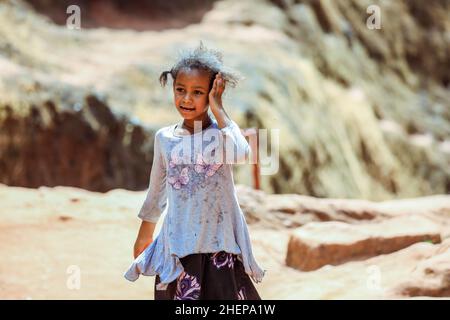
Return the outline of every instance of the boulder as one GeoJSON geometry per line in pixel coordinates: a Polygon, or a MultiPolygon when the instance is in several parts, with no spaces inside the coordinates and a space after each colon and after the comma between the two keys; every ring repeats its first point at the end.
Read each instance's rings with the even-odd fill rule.
{"type": "Polygon", "coordinates": [[[309,223],[292,231],[289,241],[285,263],[289,266],[304,271],[316,270],[326,265],[338,265],[349,261],[365,259],[382,254],[386,254],[397,251],[418,242],[425,241],[436,243],[442,242],[438,226],[427,218],[419,216],[405,216],[390,219],[376,223],[368,223],[353,225],[341,222],[335,222],[309,223]]]}

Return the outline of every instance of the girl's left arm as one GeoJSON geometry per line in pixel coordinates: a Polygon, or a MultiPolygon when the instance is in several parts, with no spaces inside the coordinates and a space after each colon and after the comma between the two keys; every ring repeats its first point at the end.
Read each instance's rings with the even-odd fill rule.
{"type": "Polygon", "coordinates": [[[225,81],[220,72],[216,76],[211,90],[209,94],[209,102],[210,108],[216,119],[221,132],[225,140],[223,151],[223,158],[226,163],[243,163],[250,158],[251,153],[251,149],[247,141],[241,132],[239,127],[228,115],[223,107],[221,98],[225,88],[225,81]],[[236,154],[234,154],[234,149],[236,149],[236,154]]]}

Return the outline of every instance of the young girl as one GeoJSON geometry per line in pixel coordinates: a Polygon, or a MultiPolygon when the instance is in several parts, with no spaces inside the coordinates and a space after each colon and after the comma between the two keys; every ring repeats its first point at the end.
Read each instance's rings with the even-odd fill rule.
{"type": "Polygon", "coordinates": [[[166,85],[168,73],[172,76],[175,107],[184,120],[179,123],[161,128],[156,133],[154,139],[154,155],[147,196],[138,216],[143,220],[134,246],[134,260],[124,277],[133,282],[141,275],[155,276],[155,299],[195,300],[200,299],[245,299],[260,300],[259,295],[250,278],[257,283],[261,281],[266,271],[259,267],[253,255],[245,217],[239,206],[232,175],[232,165],[249,159],[251,152],[249,145],[235,122],[229,118],[223,106],[221,97],[227,83],[235,86],[239,75],[223,66],[222,54],[217,51],[206,49],[200,41],[200,47],[184,55],[170,71],[164,71],[159,78],[162,86],[166,85]],[[159,217],[166,209],[166,215],[159,234],[153,241],[153,232],[159,217]],[[215,142],[210,142],[212,135],[215,142]],[[208,111],[209,107],[214,119],[208,111]]]}

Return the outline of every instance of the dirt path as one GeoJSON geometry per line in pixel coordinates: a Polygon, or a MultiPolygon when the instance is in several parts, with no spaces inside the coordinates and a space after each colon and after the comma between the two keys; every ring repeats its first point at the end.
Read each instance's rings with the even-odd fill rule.
{"type": "MultiPolygon", "coordinates": [[[[130,282],[122,277],[132,260],[132,247],[140,222],[136,215],[145,196],[145,192],[131,192],[124,190],[115,190],[105,194],[89,192],[80,189],[64,187],[31,189],[0,186],[0,299],[153,299],[154,277],[141,277],[135,282],[130,282]],[[80,273],[80,289],[71,288],[74,272],[69,266],[74,266],[80,273]]],[[[289,232],[264,229],[249,225],[256,260],[268,271],[263,281],[255,285],[263,299],[357,299],[391,297],[389,289],[397,284],[407,280],[412,269],[430,252],[431,244],[420,243],[391,254],[378,256],[367,260],[351,262],[338,266],[327,266],[312,272],[301,272],[284,265],[289,232]],[[374,270],[379,274],[377,286],[370,285],[371,274],[374,270]]]]}

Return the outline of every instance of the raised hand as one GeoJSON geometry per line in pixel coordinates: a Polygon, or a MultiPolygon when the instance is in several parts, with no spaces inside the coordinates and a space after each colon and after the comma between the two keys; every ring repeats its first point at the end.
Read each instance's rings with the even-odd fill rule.
{"type": "Polygon", "coordinates": [[[225,85],[226,81],[223,77],[220,71],[215,77],[211,91],[209,93],[209,104],[213,112],[214,112],[216,108],[218,108],[222,107],[222,100],[221,98],[223,93],[225,89],[225,85]]]}

